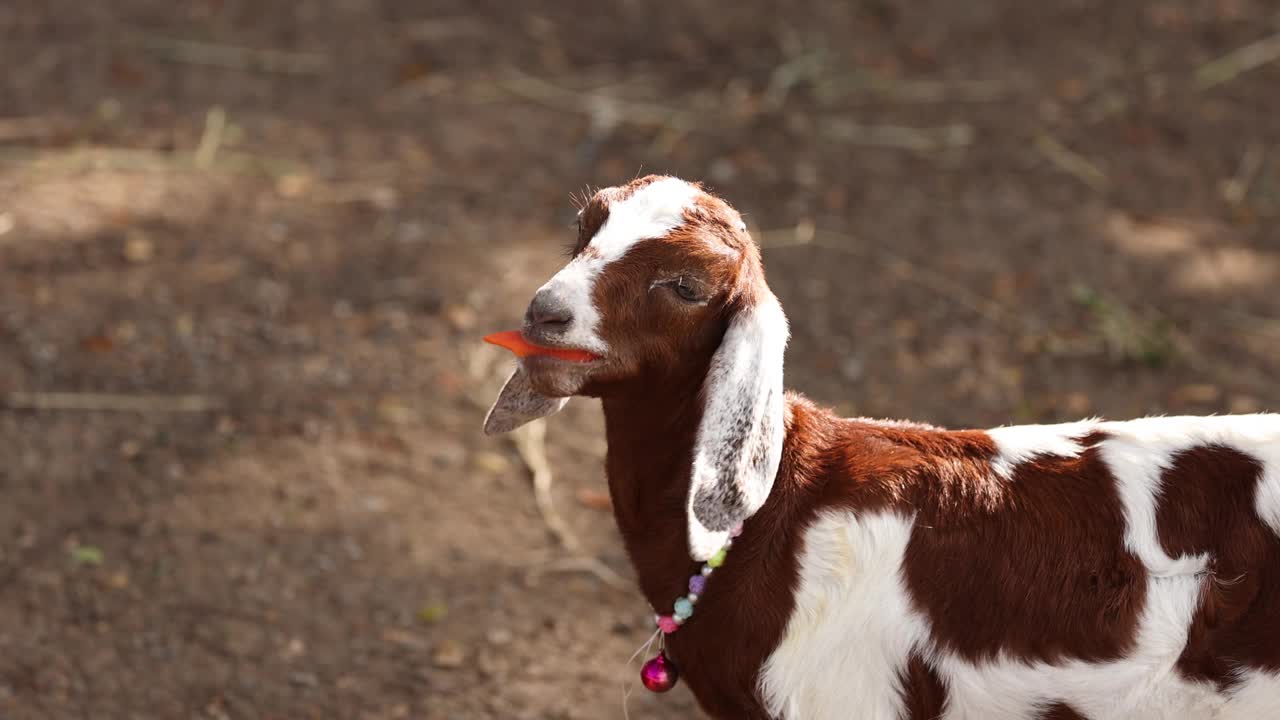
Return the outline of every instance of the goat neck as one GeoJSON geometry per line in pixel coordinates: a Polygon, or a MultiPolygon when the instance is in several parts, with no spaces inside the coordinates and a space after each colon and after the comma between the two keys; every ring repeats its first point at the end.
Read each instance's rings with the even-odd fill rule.
{"type": "Polygon", "coordinates": [[[706,364],[683,375],[647,378],[602,398],[608,447],[606,469],[616,522],[639,578],[641,590],[652,605],[667,603],[681,594],[693,563],[689,557],[686,540],[685,507],[689,488],[693,446],[702,413],[701,388],[706,364]]]}

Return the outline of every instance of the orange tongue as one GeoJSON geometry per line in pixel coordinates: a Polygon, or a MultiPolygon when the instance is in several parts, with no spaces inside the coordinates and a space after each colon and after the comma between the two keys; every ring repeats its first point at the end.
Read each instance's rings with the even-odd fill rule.
{"type": "Polygon", "coordinates": [[[598,359],[598,355],[585,350],[552,348],[533,344],[527,341],[518,330],[513,330],[491,334],[484,337],[484,341],[507,349],[518,357],[523,357],[539,355],[555,357],[564,360],[576,362],[588,362],[598,359]]]}

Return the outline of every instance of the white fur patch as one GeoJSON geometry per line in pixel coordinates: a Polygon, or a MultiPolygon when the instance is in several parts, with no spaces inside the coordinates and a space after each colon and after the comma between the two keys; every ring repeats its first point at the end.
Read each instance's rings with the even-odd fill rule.
{"type": "Polygon", "coordinates": [[[710,530],[698,517],[699,513],[719,527],[727,527],[750,516],[765,503],[778,470],[785,433],[784,414],[783,359],[789,333],[786,318],[776,298],[771,293],[733,319],[712,360],[705,383],[706,404],[694,448],[691,483],[688,500],[689,553],[696,560],[704,560],[715,554],[728,538],[727,530],[710,530]]]}
{"type": "Polygon", "coordinates": [[[1262,483],[1258,489],[1256,497],[1256,511],[1261,519],[1275,532],[1280,536],[1280,458],[1273,456],[1267,461],[1262,483]]]}
{"type": "Polygon", "coordinates": [[[1207,567],[1208,555],[1200,554],[1172,558],[1164,550],[1159,541],[1156,516],[1162,485],[1162,476],[1171,466],[1178,450],[1194,446],[1190,436],[1184,431],[1175,439],[1176,445],[1170,447],[1168,442],[1151,444],[1134,435],[1134,428],[1126,428],[1126,423],[1117,423],[1108,430],[1113,435],[1099,445],[1101,456],[1114,476],[1126,523],[1125,547],[1138,558],[1154,577],[1192,575],[1203,572],[1207,567]]]}
{"type": "Polygon", "coordinates": [[[592,297],[595,280],[607,265],[623,257],[630,248],[640,241],[663,236],[684,223],[684,211],[690,207],[700,191],[692,185],[680,179],[668,177],[658,180],[638,189],[627,199],[609,204],[609,216],[589,244],[595,254],[577,256],[539,289],[549,289],[564,300],[572,311],[574,319],[564,339],[565,344],[601,354],[607,354],[608,346],[599,335],[600,311],[595,307],[592,297]]]}
{"type": "Polygon", "coordinates": [[[870,720],[898,720],[904,707],[898,673],[906,666],[911,654],[928,637],[928,624],[913,610],[900,571],[913,521],[895,514],[858,515],[848,512],[834,512],[821,515],[804,533],[795,609],[787,625],[781,642],[763,666],[760,676],[761,690],[769,712],[782,720],[847,720],[854,717],[870,720]]]}
{"type": "Polygon", "coordinates": [[[1218,716],[1218,720],[1251,720],[1280,717],[1280,673],[1251,670],[1240,673],[1240,684],[1233,688],[1225,705],[1218,716]]]}
{"type": "Polygon", "coordinates": [[[996,442],[998,454],[992,462],[994,471],[1006,480],[1012,479],[1014,468],[1038,456],[1048,455],[1062,457],[1076,457],[1083,449],[1078,440],[1096,429],[1098,422],[1093,419],[1067,424],[1008,426],[987,430],[988,435],[996,442]]]}
{"type": "MultiPolygon", "coordinates": [[[[1249,445],[1249,453],[1264,464],[1261,483],[1258,488],[1255,499],[1255,508],[1258,515],[1276,534],[1280,536],[1280,441],[1273,437],[1268,438],[1264,431],[1255,438],[1251,438],[1249,445]]],[[[1273,418],[1280,417],[1276,415],[1268,415],[1260,417],[1273,418]]],[[[1272,420],[1279,425],[1280,421],[1272,420]]]]}

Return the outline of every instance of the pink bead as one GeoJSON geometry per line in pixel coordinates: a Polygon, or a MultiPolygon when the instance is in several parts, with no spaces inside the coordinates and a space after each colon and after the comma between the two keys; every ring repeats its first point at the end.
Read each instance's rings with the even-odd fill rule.
{"type": "Polygon", "coordinates": [[[675,664],[666,656],[664,652],[660,652],[657,656],[651,659],[644,664],[641,671],[642,682],[648,690],[657,693],[663,693],[672,689],[677,683],[679,676],[679,672],[675,664]]]}
{"type": "Polygon", "coordinates": [[[740,536],[744,527],[740,523],[730,530],[730,537],[736,538],[740,536]]]}
{"type": "Polygon", "coordinates": [[[672,615],[662,615],[658,617],[657,624],[658,628],[665,634],[670,634],[675,632],[679,627],[678,623],[672,615]]]}

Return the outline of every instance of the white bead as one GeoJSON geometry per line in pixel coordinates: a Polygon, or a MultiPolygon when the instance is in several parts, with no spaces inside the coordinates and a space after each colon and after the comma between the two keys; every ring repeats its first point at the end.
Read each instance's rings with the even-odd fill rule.
{"type": "Polygon", "coordinates": [[[687,598],[690,603],[697,603],[699,596],[695,593],[688,593],[687,598]]]}
{"type": "Polygon", "coordinates": [[[708,565],[704,565],[700,571],[703,576],[708,576],[712,573],[714,569],[708,565]]]}

